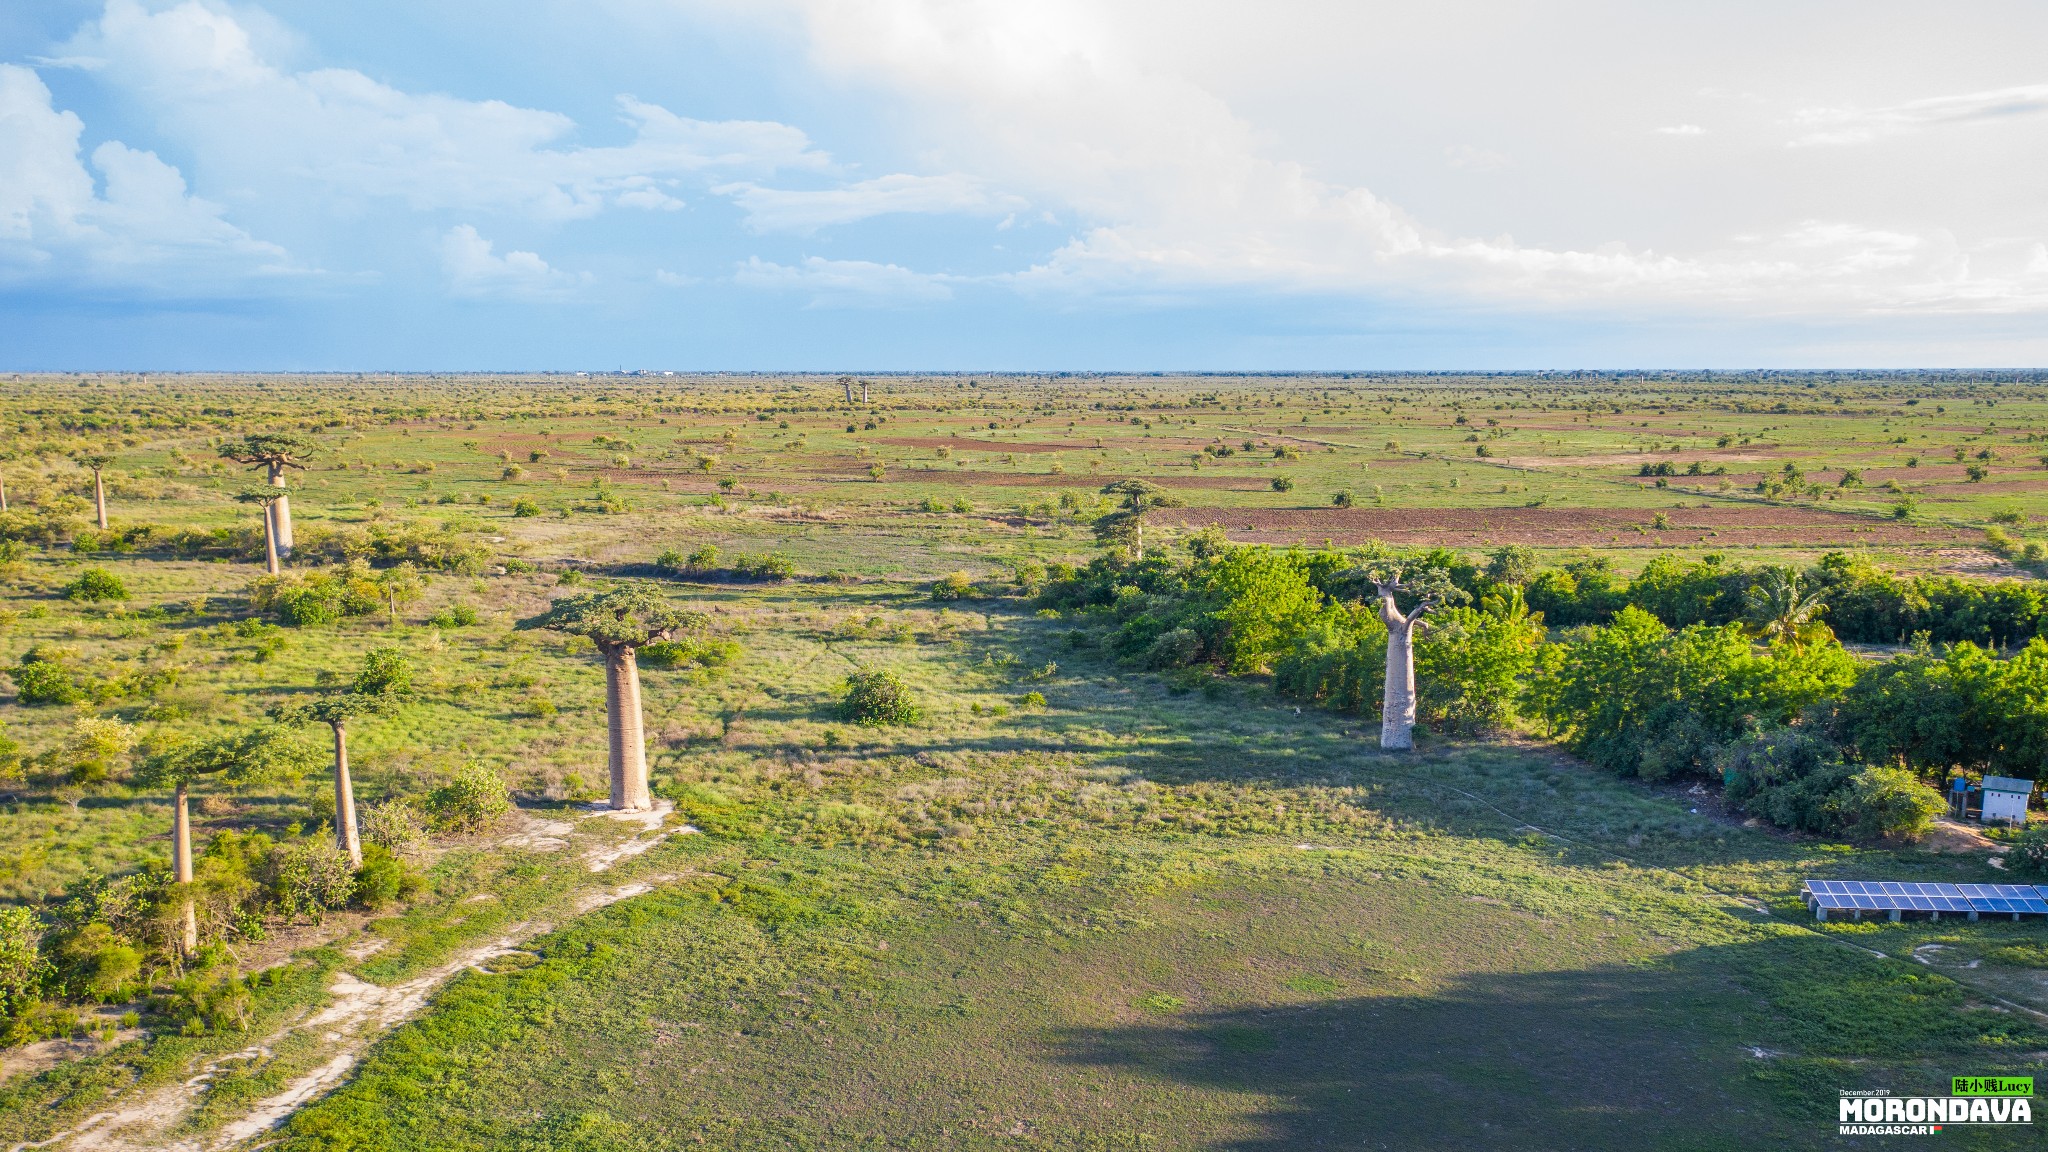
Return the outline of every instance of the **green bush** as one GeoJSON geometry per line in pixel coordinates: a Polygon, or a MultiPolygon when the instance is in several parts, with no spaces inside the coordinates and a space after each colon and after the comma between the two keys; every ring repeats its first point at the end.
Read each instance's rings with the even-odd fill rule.
{"type": "Polygon", "coordinates": [[[369,911],[380,911],[416,894],[422,887],[421,878],[409,868],[389,848],[373,843],[364,847],[364,863],[356,872],[354,889],[356,901],[369,911]]]}
{"type": "Polygon", "coordinates": [[[516,518],[529,518],[541,515],[542,510],[536,502],[529,498],[522,497],[516,500],[511,507],[511,515],[516,518]]]}
{"type": "Polygon", "coordinates": [[[65,705],[79,703],[89,696],[74,670],[49,658],[40,657],[33,648],[9,674],[17,686],[18,700],[22,705],[65,705]]]}
{"type": "Polygon", "coordinates": [[[878,669],[864,669],[849,675],[839,711],[841,718],[862,726],[907,725],[920,723],[924,717],[923,710],[913,699],[908,689],[894,673],[878,669]]]}
{"type": "Polygon", "coordinates": [[[449,832],[470,833],[487,828],[509,811],[511,806],[507,786],[499,774],[484,764],[472,761],[459,771],[450,782],[432,791],[427,797],[426,809],[438,827],[449,832]]]}
{"type": "Polygon", "coordinates": [[[475,626],[480,619],[475,607],[465,604],[446,605],[429,616],[427,622],[430,626],[447,629],[475,626]]]}
{"type": "Polygon", "coordinates": [[[970,575],[963,571],[956,571],[944,575],[933,583],[930,593],[931,600],[945,602],[962,600],[976,595],[976,588],[970,575]]]}
{"type": "Polygon", "coordinates": [[[2010,843],[2005,856],[2006,869],[2017,874],[2032,876],[2048,876],[2048,828],[2036,826],[2025,830],[2010,843]]]}
{"type": "Polygon", "coordinates": [[[636,661],[644,667],[659,669],[673,669],[694,667],[713,668],[728,666],[743,652],[741,644],[728,639],[682,640],[656,641],[643,646],[637,652],[636,661]]]}
{"type": "Polygon", "coordinates": [[[129,594],[123,583],[110,571],[97,567],[89,567],[84,569],[61,590],[65,598],[81,602],[97,602],[120,601],[128,599],[129,594]]]}
{"type": "Polygon", "coordinates": [[[1842,821],[1854,834],[1867,839],[1915,841],[1922,837],[1945,807],[1943,798],[1909,771],[1893,767],[1871,766],[1856,774],[1836,805],[1842,821]]]}
{"type": "Polygon", "coordinates": [[[267,887],[279,913],[289,921],[305,917],[316,922],[328,911],[346,908],[355,896],[355,873],[346,855],[323,835],[281,844],[271,852],[265,864],[267,887]]]}

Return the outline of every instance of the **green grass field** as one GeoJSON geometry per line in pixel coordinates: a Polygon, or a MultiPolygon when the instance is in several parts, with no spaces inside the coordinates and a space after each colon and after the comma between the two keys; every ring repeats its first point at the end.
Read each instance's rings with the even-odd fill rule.
{"type": "MultiPolygon", "coordinates": [[[[2048,1074],[2048,936],[2042,923],[1812,924],[1795,893],[1806,876],[1997,881],[1983,853],[1841,844],[1746,825],[1681,789],[1613,779],[1517,733],[1382,754],[1366,721],[1283,704],[1258,677],[1175,683],[1070,644],[1074,624],[1004,591],[1017,561],[1085,561],[1098,547],[1082,517],[1113,478],[1149,476],[1238,539],[1599,549],[1633,570],[1656,555],[1743,548],[1763,560],[1848,548],[1911,570],[2025,576],[1982,544],[1996,513],[2018,539],[2042,539],[2048,391],[2028,380],[1842,378],[872,378],[870,404],[848,406],[834,378],[23,379],[0,393],[12,507],[90,520],[69,451],[109,446],[112,528],[252,526],[243,470],[215,460],[215,439],[285,422],[324,445],[292,491],[299,532],[432,525],[489,553],[480,575],[439,573],[395,625],[377,614],[301,629],[244,625],[259,558],[35,547],[6,561],[0,664],[52,644],[99,677],[176,669],[175,682],[148,700],[0,710],[23,755],[59,754],[82,715],[119,718],[146,744],[250,721],[395,643],[420,667],[417,697],[352,732],[359,798],[423,794],[472,759],[502,770],[521,807],[492,830],[437,841],[422,892],[401,910],[340,913],[235,944],[242,968],[270,968],[243,1026],[183,1037],[154,1023],[18,1064],[0,1088],[0,1146],[143,1147],[278,1140],[281,1149],[1640,1148],[1836,1147],[1838,1089],[1937,1092],[1952,1074],[2048,1074]],[[643,672],[654,791],[677,806],[663,836],[587,813],[604,788],[604,675],[588,643],[510,626],[545,607],[569,571],[656,584],[742,651],[727,667],[643,672]],[[922,725],[861,729],[833,711],[846,674],[866,665],[897,671],[926,707],[922,725]],[[767,584],[657,579],[655,553],[703,546],[788,556],[801,577],[767,584]],[[129,600],[79,605],[57,594],[87,564],[115,572],[129,600]],[[346,1014],[355,1001],[413,983],[414,1009],[346,1014]],[[927,582],[961,569],[986,595],[934,603],[927,582]],[[291,1108],[261,1109],[340,1056],[352,1058],[291,1108]],[[1810,485],[1767,499],[1754,485],[1790,462],[1810,485]],[[426,623],[454,605],[476,609],[473,626],[426,623]]],[[[168,798],[121,782],[51,788],[29,773],[0,785],[0,900],[35,906],[84,875],[160,867],[170,854],[168,798]]],[[[333,814],[322,772],[293,784],[197,793],[199,830],[308,831],[333,814]]],[[[1968,1148],[2038,1147],[2034,1130],[1954,1129],[1939,1139],[1968,1148]]]]}

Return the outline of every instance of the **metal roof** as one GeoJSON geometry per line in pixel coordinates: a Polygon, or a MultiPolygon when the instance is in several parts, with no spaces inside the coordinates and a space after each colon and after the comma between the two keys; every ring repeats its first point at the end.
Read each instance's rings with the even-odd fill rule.
{"type": "Polygon", "coordinates": [[[1986,775],[1982,781],[1982,788],[1988,792],[2031,794],[2036,782],[2029,780],[1986,775]]]}

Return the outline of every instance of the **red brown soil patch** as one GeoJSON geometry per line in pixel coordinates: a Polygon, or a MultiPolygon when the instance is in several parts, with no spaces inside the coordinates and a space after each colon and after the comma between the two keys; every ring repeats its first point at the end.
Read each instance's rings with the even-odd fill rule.
{"type": "Polygon", "coordinates": [[[1715,505],[1703,508],[1666,509],[1574,508],[1321,508],[1265,509],[1191,508],[1161,510],[1157,519],[1194,528],[1217,525],[1233,539],[1266,543],[1318,543],[1324,539],[1348,545],[1375,539],[1393,543],[1475,547],[1514,544],[1554,547],[1709,544],[1728,546],[1756,544],[1785,547],[1851,547],[1871,544],[1932,546],[1971,542],[1976,534],[1818,509],[1774,506],[1715,505]],[[1668,518],[1668,529],[1650,528],[1659,510],[1668,518]]]}

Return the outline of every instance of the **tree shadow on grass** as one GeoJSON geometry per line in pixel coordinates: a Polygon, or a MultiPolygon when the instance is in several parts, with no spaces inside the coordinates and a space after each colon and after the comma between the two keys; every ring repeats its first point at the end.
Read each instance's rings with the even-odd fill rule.
{"type": "Polygon", "coordinates": [[[1885,1087],[1905,1095],[1945,1090],[1944,1067],[1982,1064],[2020,1075],[2040,1066],[2019,1055],[2043,1039],[2037,1026],[1965,1007],[1960,989],[1919,987],[1911,966],[1881,961],[1810,939],[1791,938],[1694,950],[1657,964],[1466,977],[1433,994],[1371,996],[1190,1014],[1109,1028],[1069,1030],[1053,1039],[1054,1059],[1210,1093],[1245,1094],[1271,1101],[1256,1117],[1259,1133],[1215,1146],[1245,1152],[1337,1147],[1403,1150],[1834,1147],[1833,1111],[1838,1088],[1885,1087]]]}

